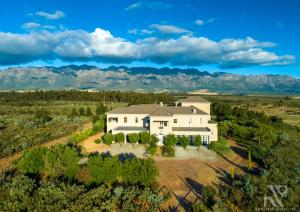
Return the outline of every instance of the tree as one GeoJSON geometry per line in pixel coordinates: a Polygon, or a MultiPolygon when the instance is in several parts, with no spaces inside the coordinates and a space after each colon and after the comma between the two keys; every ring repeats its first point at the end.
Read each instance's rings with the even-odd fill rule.
{"type": "Polygon", "coordinates": [[[154,134],[152,134],[150,138],[150,146],[158,145],[157,144],[159,140],[158,137],[154,134]]]}
{"type": "Polygon", "coordinates": [[[86,114],[84,115],[88,116],[92,116],[92,112],[90,107],[87,107],[86,112],[86,114]]]}
{"type": "Polygon", "coordinates": [[[164,145],[169,146],[173,146],[177,143],[177,139],[175,135],[173,134],[168,134],[170,135],[166,135],[164,138],[164,145]]]}
{"type": "Polygon", "coordinates": [[[90,158],[87,165],[89,173],[91,177],[91,182],[98,183],[113,184],[111,183],[116,182],[121,174],[121,164],[117,156],[111,157],[107,157],[95,156],[91,158],[90,158]]]}
{"type": "Polygon", "coordinates": [[[19,161],[17,165],[18,169],[23,173],[26,173],[35,174],[42,171],[45,165],[45,154],[47,153],[48,149],[44,147],[38,147],[27,151],[25,151],[23,155],[19,161]]]}
{"type": "Polygon", "coordinates": [[[132,134],[128,134],[128,141],[131,143],[137,143],[139,140],[139,134],[137,133],[130,133],[132,134]]]}
{"type": "Polygon", "coordinates": [[[85,109],[82,107],[80,107],[79,110],[79,114],[80,116],[84,116],[85,114],[85,109]]]}
{"type": "Polygon", "coordinates": [[[119,143],[123,143],[125,141],[125,137],[124,133],[120,133],[122,132],[118,133],[114,135],[115,139],[116,142],[119,143]]]}
{"type": "Polygon", "coordinates": [[[198,147],[202,145],[202,140],[200,135],[196,135],[194,138],[194,145],[198,147]]]}
{"type": "Polygon", "coordinates": [[[100,105],[97,105],[96,110],[96,114],[99,115],[105,114],[106,110],[107,112],[107,108],[101,101],[100,105]]]}
{"type": "Polygon", "coordinates": [[[45,167],[44,169],[46,173],[47,174],[52,177],[56,177],[63,176],[67,177],[69,180],[73,178],[79,170],[79,164],[78,166],[79,158],[79,157],[75,148],[72,148],[68,146],[60,145],[56,145],[50,149],[51,150],[47,152],[45,159],[45,167]]]}
{"type": "Polygon", "coordinates": [[[248,169],[251,170],[252,168],[252,159],[250,149],[248,152],[248,169]]]}
{"type": "Polygon", "coordinates": [[[187,136],[181,135],[183,136],[179,136],[178,139],[179,144],[184,148],[186,148],[188,146],[189,142],[189,140],[187,136]]]}
{"type": "Polygon", "coordinates": [[[78,114],[78,113],[75,107],[73,107],[71,113],[71,117],[73,117],[73,118],[79,115],[78,114]]]}
{"type": "Polygon", "coordinates": [[[143,144],[150,144],[150,133],[149,133],[145,131],[144,131],[140,133],[140,143],[143,144]]]}
{"type": "Polygon", "coordinates": [[[36,119],[40,120],[42,123],[46,123],[51,121],[52,119],[52,118],[46,110],[37,110],[35,114],[36,119]]]}
{"type": "Polygon", "coordinates": [[[105,144],[107,145],[111,145],[113,141],[114,137],[111,133],[105,133],[107,134],[103,135],[102,139],[105,144]]]}

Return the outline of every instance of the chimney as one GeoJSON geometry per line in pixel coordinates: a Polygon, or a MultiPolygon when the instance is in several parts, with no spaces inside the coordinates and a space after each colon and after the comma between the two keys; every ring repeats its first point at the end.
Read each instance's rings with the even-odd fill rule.
{"type": "Polygon", "coordinates": [[[160,102],[160,106],[163,107],[163,102],[160,102]]]}
{"type": "Polygon", "coordinates": [[[192,108],[192,111],[195,115],[196,113],[196,109],[194,108],[192,108]]]}

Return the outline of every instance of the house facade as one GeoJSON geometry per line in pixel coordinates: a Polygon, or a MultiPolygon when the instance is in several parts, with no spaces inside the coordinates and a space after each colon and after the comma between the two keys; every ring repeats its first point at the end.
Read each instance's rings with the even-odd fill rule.
{"type": "Polygon", "coordinates": [[[218,137],[217,124],[210,123],[211,118],[210,111],[210,102],[198,96],[190,96],[189,98],[177,100],[173,106],[162,104],[164,103],[156,104],[148,104],[134,105],[127,107],[117,108],[107,113],[107,132],[114,134],[122,132],[126,135],[132,133],[139,133],[143,131],[147,131],[151,134],[155,134],[159,139],[159,144],[162,144],[163,137],[169,134],[180,135],[184,135],[189,137],[191,144],[193,141],[194,136],[199,135],[201,136],[203,144],[208,144],[212,141],[217,141],[218,137]]]}

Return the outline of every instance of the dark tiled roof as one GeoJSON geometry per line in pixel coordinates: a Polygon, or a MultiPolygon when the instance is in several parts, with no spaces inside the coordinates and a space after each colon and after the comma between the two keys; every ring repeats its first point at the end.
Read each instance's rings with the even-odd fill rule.
{"type": "Polygon", "coordinates": [[[147,129],[143,127],[128,126],[119,126],[121,127],[117,127],[117,128],[113,130],[126,131],[147,131],[147,129]]]}
{"type": "Polygon", "coordinates": [[[200,96],[189,96],[185,99],[180,99],[175,102],[190,102],[199,103],[197,102],[202,103],[209,103],[209,101],[200,96]]]}
{"type": "Polygon", "coordinates": [[[205,132],[209,132],[210,130],[209,128],[205,127],[174,127],[173,126],[172,131],[192,131],[205,132]]]}

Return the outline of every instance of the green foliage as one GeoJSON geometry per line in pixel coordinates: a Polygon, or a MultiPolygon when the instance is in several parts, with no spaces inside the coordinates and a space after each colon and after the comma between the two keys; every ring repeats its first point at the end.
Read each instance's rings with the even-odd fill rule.
{"type": "Polygon", "coordinates": [[[26,173],[35,174],[39,172],[43,169],[45,164],[45,161],[44,157],[47,151],[47,148],[43,147],[36,147],[38,148],[34,148],[31,150],[25,151],[23,155],[19,161],[18,162],[17,166],[19,170],[23,173],[26,173]]]}
{"type": "Polygon", "coordinates": [[[253,165],[252,162],[251,152],[249,150],[248,153],[248,169],[251,170],[253,165]]]}
{"type": "Polygon", "coordinates": [[[96,121],[93,125],[93,129],[92,129],[95,133],[103,131],[105,127],[105,123],[104,119],[100,119],[96,121]]]}
{"type": "Polygon", "coordinates": [[[154,134],[153,133],[150,137],[150,146],[158,145],[157,144],[159,140],[158,137],[154,134]]]}
{"type": "Polygon", "coordinates": [[[145,131],[144,131],[140,133],[140,143],[143,144],[150,144],[150,133],[149,133],[145,131]]]}
{"type": "Polygon", "coordinates": [[[125,139],[125,137],[124,133],[118,133],[114,135],[115,141],[118,143],[124,143],[125,139]]]}
{"type": "Polygon", "coordinates": [[[221,154],[225,154],[231,151],[230,147],[227,140],[225,139],[226,138],[220,137],[218,141],[210,142],[209,147],[209,149],[211,149],[221,154]]]}
{"type": "Polygon", "coordinates": [[[175,155],[175,150],[173,146],[168,146],[164,145],[162,148],[162,150],[163,156],[170,157],[174,157],[175,155]]]}
{"type": "Polygon", "coordinates": [[[99,139],[95,139],[95,141],[93,141],[97,144],[100,144],[101,142],[101,140],[99,139]]]}
{"type": "Polygon", "coordinates": [[[70,115],[72,117],[77,117],[78,116],[78,112],[77,112],[76,108],[73,107],[70,115]]]}
{"type": "Polygon", "coordinates": [[[139,139],[139,134],[137,133],[132,133],[127,135],[128,137],[128,142],[131,143],[137,143],[138,142],[140,138],[139,139]]]}
{"type": "Polygon", "coordinates": [[[200,135],[196,135],[194,138],[194,145],[198,147],[202,145],[202,140],[200,135]]]}
{"type": "Polygon", "coordinates": [[[110,133],[106,133],[106,134],[102,136],[102,138],[103,142],[107,145],[111,145],[114,139],[114,136],[110,133]]]}
{"type": "Polygon", "coordinates": [[[76,143],[78,143],[83,141],[89,137],[90,135],[94,134],[93,130],[91,129],[86,129],[79,133],[76,133],[76,134],[72,136],[71,140],[75,142],[76,143]]]}
{"type": "Polygon", "coordinates": [[[131,184],[140,184],[145,186],[149,186],[153,184],[158,174],[158,170],[156,166],[155,161],[151,159],[144,159],[134,158],[132,159],[127,160],[123,163],[122,174],[122,178],[126,183],[131,184]]]}
{"type": "Polygon", "coordinates": [[[177,137],[173,134],[168,134],[170,135],[166,135],[164,138],[164,145],[169,147],[173,147],[177,142],[177,137]]]}
{"type": "Polygon", "coordinates": [[[92,116],[92,112],[90,107],[87,107],[85,115],[88,116],[92,116]]]}
{"type": "Polygon", "coordinates": [[[40,122],[44,124],[51,121],[52,119],[52,118],[46,110],[37,110],[35,113],[35,118],[39,120],[40,122]]]}
{"type": "Polygon", "coordinates": [[[75,178],[74,177],[79,170],[79,164],[78,166],[79,158],[76,149],[72,148],[68,146],[58,145],[56,145],[49,150],[48,150],[45,156],[45,166],[43,170],[46,174],[52,177],[66,176],[69,179],[75,178]]]}
{"type": "Polygon", "coordinates": [[[102,102],[98,105],[97,105],[96,109],[96,113],[97,115],[101,115],[105,114],[106,111],[107,113],[107,108],[102,102]]]}
{"type": "Polygon", "coordinates": [[[110,184],[117,181],[117,180],[121,174],[120,175],[121,169],[121,164],[118,158],[119,157],[105,157],[93,156],[95,157],[90,158],[88,162],[88,167],[87,165],[91,178],[91,182],[97,183],[101,183],[110,184]]]}
{"type": "Polygon", "coordinates": [[[189,142],[189,140],[187,136],[181,135],[183,136],[178,136],[178,143],[184,148],[186,148],[188,146],[189,142]]]}
{"type": "Polygon", "coordinates": [[[79,110],[79,114],[80,116],[84,116],[85,114],[85,109],[82,107],[80,107],[79,110]]]}

